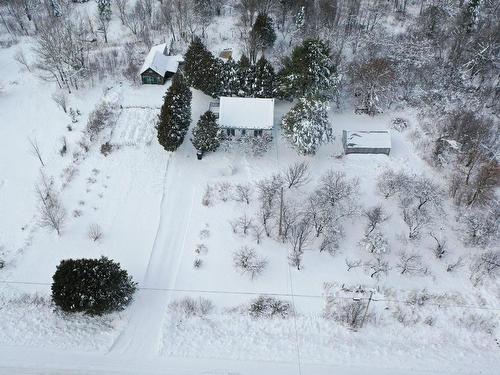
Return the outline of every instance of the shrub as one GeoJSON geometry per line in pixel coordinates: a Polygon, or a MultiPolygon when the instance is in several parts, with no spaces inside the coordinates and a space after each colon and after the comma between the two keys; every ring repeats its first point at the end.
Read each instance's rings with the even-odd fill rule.
{"type": "Polygon", "coordinates": [[[181,314],[188,318],[196,316],[203,317],[209,314],[213,311],[214,307],[213,303],[209,300],[205,298],[201,298],[195,299],[191,297],[186,297],[180,300],[172,302],[169,306],[169,309],[174,312],[181,314]]]}
{"type": "Polygon", "coordinates": [[[52,293],[52,299],[56,305],[66,312],[83,312],[92,315],[98,315],[123,310],[131,301],[137,285],[128,274],[127,271],[121,269],[119,264],[105,257],[98,259],[74,259],[62,260],[53,276],[52,293]]]}
{"type": "Polygon", "coordinates": [[[274,317],[287,318],[293,313],[293,309],[291,305],[288,301],[280,300],[273,297],[259,296],[258,298],[252,301],[249,307],[249,314],[254,318],[272,318],[274,317]]]}

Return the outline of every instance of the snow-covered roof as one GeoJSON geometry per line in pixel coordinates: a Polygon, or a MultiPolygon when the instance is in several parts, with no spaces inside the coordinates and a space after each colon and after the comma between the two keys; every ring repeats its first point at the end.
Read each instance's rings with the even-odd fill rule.
{"type": "Polygon", "coordinates": [[[258,129],[273,129],[274,112],[274,99],[254,98],[226,97],[221,97],[220,100],[219,121],[219,125],[224,128],[258,129]]]}
{"type": "Polygon", "coordinates": [[[391,138],[389,130],[367,130],[353,131],[345,130],[345,143],[346,147],[351,149],[364,148],[391,148],[391,138]]]}
{"type": "Polygon", "coordinates": [[[140,71],[140,74],[144,73],[146,70],[151,69],[162,76],[164,76],[166,72],[176,73],[180,62],[184,62],[182,56],[177,55],[173,56],[165,56],[166,47],[166,43],[158,45],[153,46],[148,54],[140,71]]]}

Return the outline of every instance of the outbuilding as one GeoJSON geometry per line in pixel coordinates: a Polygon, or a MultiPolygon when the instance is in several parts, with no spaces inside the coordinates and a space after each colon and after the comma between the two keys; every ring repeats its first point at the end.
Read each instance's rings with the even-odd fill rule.
{"type": "Polygon", "coordinates": [[[344,130],[342,140],[345,154],[384,154],[389,155],[391,150],[391,136],[389,130],[360,130],[356,131],[344,130]]]}
{"type": "Polygon", "coordinates": [[[274,124],[274,99],[258,98],[226,97],[221,97],[219,105],[211,104],[211,110],[218,114],[219,125],[225,132],[227,136],[232,137],[250,135],[254,136],[271,135],[274,124]]]}
{"type": "Polygon", "coordinates": [[[162,85],[178,71],[179,67],[183,62],[182,56],[176,55],[170,56],[168,53],[167,43],[153,46],[147,56],[140,71],[141,81],[144,84],[158,84],[162,85]]]}

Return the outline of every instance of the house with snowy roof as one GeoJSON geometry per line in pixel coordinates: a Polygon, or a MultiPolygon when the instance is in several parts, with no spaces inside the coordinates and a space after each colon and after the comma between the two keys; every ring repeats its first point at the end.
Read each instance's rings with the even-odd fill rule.
{"type": "Polygon", "coordinates": [[[144,84],[163,84],[176,73],[180,66],[184,61],[182,56],[176,55],[170,56],[168,53],[167,43],[153,46],[146,57],[142,67],[140,71],[141,81],[144,84]]]}
{"type": "Polygon", "coordinates": [[[254,136],[271,135],[274,124],[274,99],[258,98],[228,97],[221,97],[218,104],[211,104],[210,109],[217,115],[220,128],[230,137],[250,135],[254,136]]]}
{"type": "Polygon", "coordinates": [[[342,140],[345,154],[384,154],[389,155],[391,150],[391,136],[389,130],[363,130],[355,131],[343,130],[342,140]]]}

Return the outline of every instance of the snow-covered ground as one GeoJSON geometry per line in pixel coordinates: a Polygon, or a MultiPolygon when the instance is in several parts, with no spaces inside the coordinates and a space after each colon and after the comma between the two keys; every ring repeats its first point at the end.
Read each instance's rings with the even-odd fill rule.
{"type": "MultiPolygon", "coordinates": [[[[499,332],[500,286],[494,283],[479,289],[472,287],[465,272],[446,273],[446,262],[434,258],[431,250],[432,238],[406,244],[400,240],[405,228],[395,202],[385,201],[375,190],[377,174],[389,167],[438,178],[418,155],[411,138],[417,120],[413,112],[395,112],[373,117],[355,115],[350,110],[330,112],[336,138],[335,143],[322,147],[316,156],[300,157],[290,148],[277,129],[271,148],[260,158],[238,150],[208,154],[199,162],[188,138],[175,154],[165,152],[156,142],[155,119],[168,85],[135,87],[108,82],[70,94],[69,105],[82,113],[76,124],[49,98],[55,87],[20,69],[13,59],[17,46],[0,50],[0,69],[7,79],[5,92],[0,95],[0,255],[7,263],[0,273],[0,373],[23,373],[78,374],[105,373],[248,374],[263,373],[286,374],[367,374],[435,373],[452,374],[496,374],[500,360],[499,332]],[[366,252],[359,245],[365,223],[360,215],[345,223],[346,232],[339,253],[332,257],[311,247],[305,254],[301,272],[288,265],[288,245],[266,238],[260,244],[232,233],[229,221],[245,213],[254,217],[257,207],[254,188],[251,204],[217,199],[208,207],[201,204],[206,185],[254,183],[300,160],[309,162],[312,180],[294,195],[297,200],[315,187],[320,177],[331,169],[359,179],[361,190],[359,204],[367,208],[383,202],[391,215],[385,226],[393,252],[388,256],[392,264],[401,245],[420,252],[431,273],[425,276],[406,276],[393,271],[378,282],[360,268],[347,271],[344,258],[362,258],[366,252]],[[58,314],[50,304],[50,284],[55,268],[61,259],[104,255],[116,260],[140,283],[133,304],[124,312],[101,318],[58,314]],[[361,285],[378,290],[367,325],[356,333],[322,316],[324,283],[351,286],[361,285]],[[61,236],[38,226],[34,187],[39,177],[41,164],[30,148],[29,138],[38,144],[47,174],[54,177],[69,215],[61,236]],[[388,129],[394,116],[407,117],[412,127],[401,133],[392,131],[392,155],[341,155],[341,130],[388,129]],[[81,134],[90,112],[105,98],[117,107],[116,125],[89,152],[75,158],[81,134]],[[291,302],[297,314],[286,319],[253,319],[241,310],[260,294],[270,294],[291,302]],[[253,281],[233,270],[232,253],[244,244],[252,247],[269,261],[264,273],[253,281]],[[186,317],[168,307],[185,296],[210,299],[215,306],[212,312],[202,317],[186,317]],[[425,289],[433,298],[422,306],[407,306],[408,293],[425,289]],[[92,222],[101,225],[104,235],[100,242],[92,242],[86,232],[92,222]],[[200,242],[207,246],[201,269],[194,269],[195,249],[200,242]],[[100,144],[108,140],[116,147],[107,157],[99,153],[100,144]],[[398,321],[398,308],[406,309],[407,325],[398,321]],[[67,139],[68,152],[61,157],[62,137],[67,139]]],[[[457,236],[452,208],[447,206],[447,216],[436,219],[434,230],[447,237],[452,260],[467,253],[457,236]]],[[[193,125],[208,107],[210,98],[193,90],[192,115],[193,125]]],[[[275,122],[289,109],[290,103],[277,103],[275,122]]]]}

